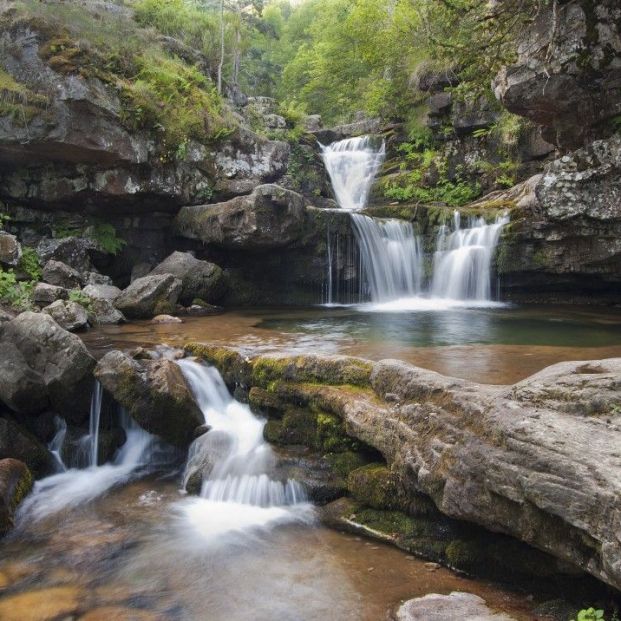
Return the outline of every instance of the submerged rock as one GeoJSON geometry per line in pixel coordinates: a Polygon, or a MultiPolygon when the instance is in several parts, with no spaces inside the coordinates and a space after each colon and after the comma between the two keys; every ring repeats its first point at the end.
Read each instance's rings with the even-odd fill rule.
{"type": "Polygon", "coordinates": [[[88,325],[88,315],[86,309],[76,302],[69,300],[58,300],[44,308],[43,312],[51,316],[61,327],[70,332],[85,329],[88,325]]]}
{"type": "Polygon", "coordinates": [[[191,253],[175,251],[152,270],[150,274],[171,274],[182,281],[182,288],[179,300],[181,304],[190,305],[194,299],[199,298],[211,303],[219,301],[224,292],[223,270],[215,264],[197,259],[191,253]]]}
{"type": "Polygon", "coordinates": [[[19,504],[28,493],[32,487],[32,476],[27,466],[22,462],[16,459],[7,458],[5,459],[0,459],[0,535],[5,534],[13,525],[13,516],[19,504]]]}
{"type": "Polygon", "coordinates": [[[58,586],[56,587],[42,588],[6,596],[0,601],[0,618],[4,621],[50,621],[57,619],[73,618],[80,608],[86,594],[77,587],[73,586],[58,586]]]}
{"type": "Polygon", "coordinates": [[[80,338],[71,334],[58,325],[49,315],[42,313],[25,312],[0,326],[0,350],[10,355],[1,357],[0,368],[0,398],[13,410],[22,413],[35,413],[43,410],[47,403],[69,420],[80,422],[89,412],[92,383],[92,370],[96,364],[80,338]],[[12,388],[13,381],[18,384],[12,388]]]}
{"type": "Polygon", "coordinates": [[[169,315],[158,315],[152,319],[150,323],[159,324],[182,323],[181,319],[177,317],[169,315]]]}
{"type": "Polygon", "coordinates": [[[515,621],[514,617],[501,613],[493,612],[482,598],[474,594],[461,592],[453,592],[449,595],[430,594],[407,601],[399,607],[395,617],[396,621],[446,621],[450,619],[458,619],[462,621],[515,621]]]}
{"type": "Polygon", "coordinates": [[[159,314],[166,314],[174,312],[178,298],[182,289],[182,281],[170,274],[163,274],[159,275],[148,275],[133,281],[116,299],[114,305],[129,318],[149,318],[159,314]]]}
{"type": "Polygon", "coordinates": [[[110,393],[145,430],[157,435],[174,446],[187,447],[193,441],[196,428],[204,423],[204,417],[193,396],[178,365],[170,360],[136,361],[126,354],[119,351],[111,351],[99,361],[95,370],[95,376],[110,393]]]}

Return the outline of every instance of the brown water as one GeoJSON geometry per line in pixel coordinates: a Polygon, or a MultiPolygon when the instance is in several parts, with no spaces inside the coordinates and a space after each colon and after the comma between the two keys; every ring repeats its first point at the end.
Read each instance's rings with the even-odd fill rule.
{"type": "Polygon", "coordinates": [[[456,590],[477,593],[494,609],[507,612],[520,620],[534,619],[532,600],[490,583],[468,579],[387,546],[315,526],[287,526],[253,535],[222,547],[207,547],[180,521],[174,508],[184,498],[172,483],[143,479],[116,490],[96,502],[27,527],[0,544],[0,618],[4,621],[31,621],[45,619],[137,619],[147,621],[151,619],[229,621],[324,621],[331,620],[382,621],[402,600],[432,592],[449,593],[456,590]]]}
{"type": "Polygon", "coordinates": [[[118,326],[105,326],[84,334],[85,343],[99,356],[111,348],[129,348],[137,345],[166,343],[173,346],[180,346],[189,341],[208,342],[241,348],[248,352],[339,353],[374,359],[396,358],[449,375],[484,383],[509,384],[520,380],[553,363],[569,360],[586,360],[621,356],[621,309],[602,309],[567,307],[523,307],[500,309],[460,309],[453,311],[426,313],[367,313],[352,308],[266,309],[230,311],[220,315],[201,318],[185,318],[183,324],[154,324],[144,321],[118,326]]]}

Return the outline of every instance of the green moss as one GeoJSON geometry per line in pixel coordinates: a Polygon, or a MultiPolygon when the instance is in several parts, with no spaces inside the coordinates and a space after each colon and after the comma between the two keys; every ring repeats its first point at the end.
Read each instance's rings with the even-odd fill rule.
{"type": "Polygon", "coordinates": [[[355,440],[346,434],[342,421],[335,415],[324,412],[320,412],[316,414],[316,432],[315,445],[321,450],[328,452],[341,452],[345,451],[356,450],[360,448],[360,444],[355,440]]]}
{"type": "Polygon", "coordinates": [[[13,512],[17,509],[17,507],[28,494],[31,490],[33,486],[33,477],[29,468],[25,467],[23,474],[17,482],[15,486],[13,494],[11,498],[10,511],[13,512]]]}
{"type": "Polygon", "coordinates": [[[369,459],[365,452],[349,451],[345,451],[338,453],[331,453],[325,456],[327,460],[335,472],[335,473],[344,479],[346,479],[352,471],[368,463],[369,459]]]}
{"type": "Polygon", "coordinates": [[[252,383],[260,387],[267,388],[273,382],[280,379],[286,379],[286,371],[289,364],[289,359],[285,358],[277,358],[261,357],[253,361],[252,368],[252,383]]]}
{"type": "Polygon", "coordinates": [[[402,504],[396,480],[388,467],[384,464],[373,463],[354,470],[348,476],[348,490],[356,500],[371,508],[378,509],[402,509],[402,504]]]}
{"type": "Polygon", "coordinates": [[[480,544],[473,541],[457,540],[453,540],[446,546],[445,553],[446,562],[450,566],[469,573],[474,572],[481,565],[483,558],[480,544]]]}

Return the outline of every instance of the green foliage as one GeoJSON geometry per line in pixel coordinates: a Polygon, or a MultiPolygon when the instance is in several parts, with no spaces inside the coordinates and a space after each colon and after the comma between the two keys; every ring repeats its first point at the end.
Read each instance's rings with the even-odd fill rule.
{"type": "Polygon", "coordinates": [[[29,310],[32,306],[32,293],[35,283],[34,281],[17,281],[15,274],[13,270],[4,270],[0,268],[0,303],[6,304],[19,311],[29,310]]]}
{"type": "Polygon", "coordinates": [[[29,276],[30,280],[37,281],[41,279],[42,270],[38,254],[34,248],[24,246],[22,249],[22,255],[19,266],[22,271],[29,276]]]}
{"type": "Polygon", "coordinates": [[[112,224],[106,223],[97,223],[87,229],[86,230],[86,234],[97,243],[100,248],[105,252],[110,254],[115,255],[126,245],[126,241],[118,236],[115,228],[112,224]]]}
{"type": "Polygon", "coordinates": [[[574,621],[605,621],[604,610],[600,609],[596,609],[592,607],[578,611],[577,617],[574,621]]]}
{"type": "Polygon", "coordinates": [[[615,131],[621,133],[621,115],[618,115],[611,118],[610,122],[612,126],[615,131]]]}
{"type": "Polygon", "coordinates": [[[73,289],[69,292],[68,299],[82,306],[88,311],[90,311],[92,306],[92,301],[90,297],[84,294],[81,290],[77,289],[73,289]]]}

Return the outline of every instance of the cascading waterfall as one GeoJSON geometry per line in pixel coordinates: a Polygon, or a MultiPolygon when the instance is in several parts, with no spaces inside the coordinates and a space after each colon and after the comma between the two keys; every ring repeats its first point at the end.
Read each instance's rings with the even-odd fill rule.
{"type": "Polygon", "coordinates": [[[217,370],[189,360],[182,360],[178,363],[211,429],[196,440],[190,448],[184,479],[184,485],[198,471],[208,474],[202,485],[200,498],[187,499],[179,508],[181,512],[200,533],[208,539],[227,533],[238,533],[245,530],[284,522],[310,519],[311,511],[302,486],[294,480],[279,481],[269,477],[276,462],[271,448],[263,439],[264,421],[254,416],[248,406],[233,399],[217,370]]]}
{"type": "Polygon", "coordinates": [[[57,415],[54,418],[54,423],[56,432],[49,444],[48,449],[56,461],[58,471],[65,471],[67,469],[62,457],[61,452],[65,439],[67,431],[67,425],[65,420],[57,415]]]}
{"type": "MultiPolygon", "coordinates": [[[[368,136],[340,141],[322,149],[324,161],[340,207],[351,212],[352,226],[360,257],[358,280],[359,285],[358,302],[367,300],[373,303],[369,310],[435,310],[457,306],[492,304],[491,262],[502,228],[509,221],[507,216],[498,217],[494,223],[488,225],[482,218],[470,220],[466,229],[461,227],[459,212],[455,211],[452,229],[447,225],[440,227],[432,264],[432,274],[426,283],[421,238],[417,235],[411,223],[403,220],[373,218],[355,212],[365,207],[375,176],[384,158],[385,146],[373,149],[373,140],[368,136]]],[[[335,279],[334,254],[328,234],[326,304],[351,303],[351,299],[344,300],[338,296],[338,279],[335,279]]]]}
{"type": "Polygon", "coordinates": [[[333,143],[328,146],[321,145],[323,159],[331,181],[339,206],[344,209],[351,211],[357,211],[365,207],[375,177],[385,157],[385,146],[383,141],[379,149],[374,148],[374,139],[370,136],[362,136],[347,139],[333,143]]]}

